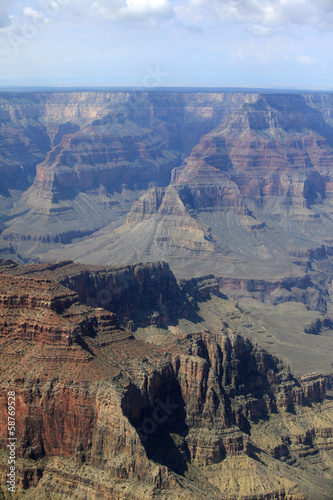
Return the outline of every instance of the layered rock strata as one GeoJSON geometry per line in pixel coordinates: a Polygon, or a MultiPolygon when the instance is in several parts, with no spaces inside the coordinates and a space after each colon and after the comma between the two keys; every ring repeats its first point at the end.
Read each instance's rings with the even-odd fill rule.
{"type": "MultiPolygon", "coordinates": [[[[57,282],[56,287],[59,283],[77,293],[77,296],[73,293],[82,303],[95,307],[102,307],[116,314],[120,321],[132,329],[139,325],[144,326],[150,324],[164,324],[172,318],[183,316],[187,316],[190,310],[190,304],[178,285],[176,280],[168,265],[164,262],[141,264],[122,267],[102,267],[81,265],[68,261],[55,264],[19,265],[10,260],[0,260],[0,272],[10,275],[35,278],[40,277],[57,282]]],[[[219,286],[215,282],[215,292],[219,286]]]]}
{"type": "MultiPolygon", "coordinates": [[[[266,483],[266,498],[306,498],[305,478],[295,483],[292,462],[295,456],[302,460],[321,449],[330,450],[332,446],[332,416],[323,401],[325,397],[325,379],[319,374],[313,374],[298,380],[275,358],[224,324],[221,331],[179,334],[163,348],[139,341],[129,332],[119,327],[116,316],[112,312],[83,305],[76,293],[52,280],[35,276],[42,270],[27,265],[26,272],[7,260],[0,275],[2,293],[0,307],[2,318],[0,344],[2,361],[1,386],[1,448],[6,449],[7,417],[7,390],[16,391],[17,426],[18,490],[30,495],[44,495],[47,489],[62,498],[82,498],[89,492],[92,498],[152,498],[158,494],[162,499],[172,495],[178,498],[201,498],[204,491],[207,498],[261,498],[248,487],[226,492],[226,486],[218,482],[218,468],[227,467],[231,459],[240,464],[245,456],[255,468],[256,457],[260,456],[269,479],[266,483]],[[257,429],[272,419],[284,424],[282,433],[275,424],[273,444],[263,438],[268,429],[256,437],[257,429]],[[303,415],[297,424],[293,423],[295,414],[303,415]],[[314,419],[316,424],[308,427],[308,422],[314,419]],[[285,471],[282,476],[278,471],[279,466],[285,471]],[[276,470],[275,480],[269,470],[276,470]]],[[[0,457],[2,476],[6,473],[5,450],[0,457]]],[[[261,472],[256,467],[253,478],[259,479],[261,472]]],[[[316,484],[315,479],[310,479],[310,491],[316,484]]],[[[320,486],[318,498],[325,498],[320,486]]],[[[157,271],[148,265],[149,273],[157,271]]]]}
{"type": "Polygon", "coordinates": [[[3,234],[4,241],[11,242],[26,255],[36,248],[44,251],[90,234],[109,223],[119,223],[143,191],[154,185],[163,186],[169,183],[172,168],[181,164],[182,155],[190,151],[202,135],[212,129],[227,110],[235,107],[247,97],[242,95],[214,94],[167,94],[162,96],[143,92],[67,92],[62,93],[0,94],[0,139],[2,154],[0,161],[0,169],[3,179],[0,202],[5,218],[10,213],[3,234]]]}
{"type": "MultiPolygon", "coordinates": [[[[333,230],[331,196],[333,149],[333,131],[329,117],[331,99],[311,100],[311,96],[293,95],[254,94],[240,99],[236,107],[225,107],[225,113],[219,114],[219,123],[199,140],[190,153],[183,158],[182,164],[173,169],[169,185],[154,186],[133,202],[125,220],[120,221],[116,228],[112,223],[95,234],[95,238],[87,240],[84,248],[75,244],[62,250],[66,256],[88,262],[92,255],[97,262],[122,264],[161,259],[168,261],[179,277],[187,276],[189,268],[197,276],[209,273],[224,277],[251,279],[255,277],[268,281],[303,278],[311,267],[311,262],[323,253],[331,254],[331,244],[327,236],[333,230]]],[[[55,260],[58,254],[55,250],[46,257],[55,260]]]]}
{"type": "Polygon", "coordinates": [[[51,251],[45,259],[57,260],[66,258],[109,265],[134,263],[140,261],[168,260],[179,276],[186,276],[190,266],[197,276],[210,273],[235,277],[253,278],[260,271],[262,279],[297,277],[305,274],[317,249],[331,244],[326,237],[332,229],[331,185],[332,147],[332,98],[328,95],[217,93],[95,93],[6,94],[1,96],[1,117],[0,138],[3,144],[3,168],[7,178],[0,201],[3,218],[1,251],[30,259],[38,252],[51,251]],[[75,242],[93,234],[84,247],[75,242]]]}

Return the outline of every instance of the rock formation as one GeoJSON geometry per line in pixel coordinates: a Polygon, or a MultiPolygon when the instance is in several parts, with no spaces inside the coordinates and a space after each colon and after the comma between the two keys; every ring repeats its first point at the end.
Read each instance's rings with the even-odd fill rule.
{"type": "MultiPolygon", "coordinates": [[[[132,329],[150,324],[165,324],[173,317],[189,315],[190,303],[179,287],[175,278],[168,265],[164,262],[140,264],[123,267],[103,268],[96,266],[86,266],[67,261],[54,264],[18,265],[12,260],[0,260],[0,272],[10,276],[31,278],[42,276],[49,282],[51,280],[64,286],[77,293],[75,297],[87,305],[95,307],[101,307],[116,314],[121,323],[132,329]]],[[[215,291],[218,292],[218,285],[215,281],[215,291]]],[[[202,285],[203,290],[208,287],[202,285]]]]}
{"type": "MultiPolygon", "coordinates": [[[[333,419],[329,401],[325,401],[326,380],[319,374],[312,374],[297,380],[279,360],[245,338],[224,323],[219,331],[200,331],[190,334],[181,332],[162,346],[140,341],[131,333],[120,327],[115,313],[81,304],[79,294],[56,282],[55,277],[73,284],[94,282],[107,274],[116,281],[116,270],[93,271],[69,262],[52,265],[17,266],[13,261],[1,261],[1,325],[0,345],[2,361],[1,384],[1,476],[6,476],[7,390],[14,390],[16,394],[17,464],[18,490],[28,498],[43,498],[47,491],[60,498],[82,498],[89,493],[92,498],[147,499],[158,495],[162,498],[203,498],[260,498],[252,488],[264,488],[265,498],[329,498],[333,485],[320,471],[328,461],[322,455],[314,478],[307,469],[307,457],[333,448],[333,419]],[[238,470],[245,458],[252,468],[253,485],[232,485],[219,479],[221,472],[233,466],[238,470]],[[301,462],[306,471],[296,480],[294,463],[301,462]],[[262,474],[268,476],[263,487],[262,474]],[[270,427],[271,420],[279,423],[270,427]],[[274,428],[274,436],[268,437],[274,428]]],[[[209,299],[209,293],[219,293],[209,276],[196,285],[195,281],[181,283],[182,289],[198,302],[209,299]]],[[[144,276],[147,283],[154,282],[154,273],[171,273],[164,264],[118,268],[120,277],[124,272],[144,276]]],[[[146,295],[142,300],[156,300],[142,289],[136,293],[146,295]]],[[[173,280],[174,290],[180,290],[173,280]]]]}
{"type": "MultiPolygon", "coordinates": [[[[333,129],[330,120],[332,105],[331,96],[255,94],[189,94],[152,94],[146,99],[142,112],[119,103],[117,108],[73,134],[66,134],[38,168],[34,186],[29,189],[34,203],[51,203],[44,227],[50,232],[41,237],[31,218],[32,210],[25,215],[24,227],[31,226],[30,240],[18,244],[13,227],[22,227],[22,209],[19,201],[14,217],[3,231],[3,239],[21,248],[29,257],[44,241],[46,249],[55,248],[39,258],[46,260],[59,260],[59,256],[86,263],[117,265],[146,261],[167,260],[178,276],[199,275],[210,273],[223,278],[252,279],[256,277],[269,281],[304,278],[318,248],[331,248],[329,235],[332,230],[331,177],[333,129]],[[53,211],[57,220],[62,217],[77,227],[80,216],[80,233],[51,234],[53,211]],[[75,144],[82,144],[75,165],[65,168],[63,159],[75,144]],[[197,143],[188,148],[189,124],[194,124],[197,119],[194,136],[197,143]],[[117,136],[119,143],[106,152],[103,133],[111,145],[117,136]],[[79,242],[67,243],[91,233],[84,246],[79,242]],[[154,186],[149,185],[142,171],[148,172],[154,186]],[[57,192],[57,182],[61,186],[61,198],[57,192]],[[143,160],[148,162],[143,169],[139,166],[143,160]],[[85,138],[90,142],[83,149],[85,138]],[[111,155],[117,150],[117,160],[111,155]],[[125,158],[125,152],[135,156],[125,158]]],[[[28,192],[22,195],[22,203],[29,205],[28,192]]]]}

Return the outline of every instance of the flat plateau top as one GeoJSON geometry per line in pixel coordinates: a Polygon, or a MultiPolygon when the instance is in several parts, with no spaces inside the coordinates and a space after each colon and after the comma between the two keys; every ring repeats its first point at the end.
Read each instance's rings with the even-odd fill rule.
{"type": "Polygon", "coordinates": [[[305,89],[282,89],[260,88],[226,87],[156,87],[134,86],[87,87],[47,87],[19,86],[0,86],[0,93],[5,92],[57,92],[61,93],[70,92],[147,92],[151,93],[160,92],[171,93],[169,92],[182,93],[262,93],[285,94],[333,94],[333,90],[321,90],[317,89],[313,90],[305,89]]]}

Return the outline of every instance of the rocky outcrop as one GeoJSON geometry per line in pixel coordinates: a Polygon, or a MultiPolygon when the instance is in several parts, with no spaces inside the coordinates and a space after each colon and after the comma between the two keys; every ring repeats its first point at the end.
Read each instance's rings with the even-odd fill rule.
{"type": "Polygon", "coordinates": [[[198,302],[203,301],[211,297],[211,295],[220,295],[220,289],[218,281],[213,275],[209,275],[198,278],[187,279],[179,280],[179,285],[182,291],[186,296],[190,303],[194,305],[198,302]]]}
{"type": "Polygon", "coordinates": [[[20,357],[24,355],[26,343],[35,343],[37,347],[31,357],[42,361],[60,359],[85,363],[92,359],[92,353],[83,339],[84,336],[95,336],[97,331],[99,332],[99,342],[104,341],[114,342],[118,338],[129,337],[117,331],[119,327],[116,316],[112,313],[86,308],[80,304],[78,295],[67,288],[52,280],[40,278],[31,278],[20,276],[7,276],[1,273],[0,278],[1,285],[0,312],[0,337],[4,346],[5,356],[9,360],[16,356],[20,357]],[[110,334],[114,334],[111,340],[110,334]]]}
{"type": "Polygon", "coordinates": [[[305,326],[304,329],[305,333],[313,335],[320,335],[324,329],[332,330],[333,328],[333,318],[329,316],[327,316],[323,318],[318,318],[315,320],[310,324],[305,326]]]}
{"type": "Polygon", "coordinates": [[[199,174],[205,183],[209,177],[212,166],[217,171],[215,175],[225,175],[236,183],[242,195],[258,197],[275,196],[285,196],[293,198],[305,206],[315,201],[315,195],[324,197],[325,183],[323,176],[329,172],[331,153],[332,128],[324,121],[321,113],[306,105],[305,99],[301,96],[260,95],[255,102],[245,103],[236,111],[232,113],[196,147],[184,169],[175,176],[173,181],[179,184],[184,181],[193,182],[199,174]],[[272,176],[273,171],[279,174],[272,176]]]}
{"type": "Polygon", "coordinates": [[[60,312],[62,312],[80,299],[77,294],[68,290],[59,284],[46,279],[31,279],[24,277],[10,276],[12,277],[2,278],[1,286],[0,305],[3,308],[20,308],[33,309],[43,307],[60,312]]]}
{"type": "Polygon", "coordinates": [[[286,302],[299,302],[305,304],[308,310],[316,310],[322,313],[327,312],[327,294],[322,293],[321,287],[311,273],[303,276],[275,280],[251,279],[223,277],[218,278],[221,290],[228,296],[238,300],[244,297],[251,297],[263,303],[274,306],[286,302]]]}
{"type": "MultiPolygon", "coordinates": [[[[114,313],[122,323],[127,324],[129,328],[134,329],[138,326],[145,326],[151,324],[161,325],[178,316],[187,316],[190,309],[190,304],[180,289],[175,278],[168,265],[164,262],[156,263],[138,264],[130,266],[105,268],[94,266],[86,266],[67,261],[55,264],[19,266],[9,260],[1,260],[0,265],[0,272],[10,275],[13,282],[18,282],[21,276],[46,278],[49,287],[63,289],[58,283],[66,287],[66,298],[68,294],[68,289],[72,290],[72,300],[79,300],[90,306],[101,307],[114,313]]],[[[32,286],[37,287],[36,282],[32,281],[32,286]]],[[[60,302],[57,298],[57,308],[60,302]]],[[[20,298],[16,301],[24,300],[20,298]]]]}
{"type": "Polygon", "coordinates": [[[136,426],[144,443],[153,436],[165,433],[166,429],[186,435],[183,445],[190,460],[197,464],[205,465],[218,463],[228,455],[236,455],[242,452],[252,457],[253,447],[247,435],[253,421],[267,418],[271,414],[281,410],[289,412],[296,407],[322,400],[325,396],[325,385],[324,378],[318,374],[306,377],[300,381],[293,378],[278,361],[239,336],[225,332],[214,334],[208,332],[195,335],[188,335],[182,344],[188,346],[189,353],[175,356],[171,358],[172,365],[165,364],[162,372],[155,372],[152,379],[146,378],[141,382],[140,389],[131,386],[125,397],[123,408],[131,423],[136,426]]]}
{"type": "Polygon", "coordinates": [[[284,288],[289,290],[293,287],[304,289],[308,287],[311,283],[310,277],[307,275],[303,277],[294,277],[281,280],[278,280],[274,282],[270,282],[265,280],[253,279],[245,279],[237,278],[221,277],[217,279],[221,288],[225,289],[238,291],[261,292],[267,293],[272,292],[278,288],[284,288]]]}
{"type": "MultiPolygon", "coordinates": [[[[10,389],[16,393],[15,399],[17,434],[17,456],[34,460],[46,456],[72,457],[80,463],[88,462],[95,466],[104,468],[108,459],[111,467],[111,456],[122,456],[124,448],[128,454],[128,465],[115,466],[111,474],[121,477],[137,474],[144,479],[150,467],[134,429],[126,437],[129,442],[134,439],[132,444],[126,445],[126,440],[106,450],[102,443],[106,438],[114,444],[118,438],[112,435],[115,429],[122,428],[126,420],[121,411],[121,394],[112,383],[110,387],[97,384],[97,380],[117,374],[123,360],[129,357],[141,357],[146,348],[129,333],[119,328],[115,315],[101,309],[94,309],[81,305],[77,295],[54,281],[34,278],[8,276],[1,274],[2,301],[0,307],[2,319],[0,339],[3,363],[2,375],[11,377],[10,389]],[[136,441],[143,458],[136,463],[139,472],[134,472],[130,463],[133,459],[131,450],[136,441]],[[80,372],[86,382],[80,383],[80,372]]],[[[1,420],[1,446],[5,447],[7,425],[4,418],[7,401],[8,384],[2,378],[1,404],[3,409],[1,420]]],[[[156,352],[153,347],[149,354],[156,352]]]]}

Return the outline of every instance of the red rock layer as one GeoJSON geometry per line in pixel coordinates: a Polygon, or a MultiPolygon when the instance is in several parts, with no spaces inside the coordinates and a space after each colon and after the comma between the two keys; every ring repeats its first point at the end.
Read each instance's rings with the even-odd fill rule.
{"type": "MultiPolygon", "coordinates": [[[[14,390],[16,394],[17,456],[34,460],[44,457],[71,457],[79,464],[86,464],[104,471],[115,480],[143,482],[161,491],[178,487],[175,474],[182,474],[187,463],[200,466],[219,463],[226,455],[253,454],[254,450],[248,435],[252,422],[280,411],[291,411],[297,406],[322,400],[325,393],[324,378],[317,374],[298,381],[274,358],[224,325],[223,331],[180,335],[164,349],[138,341],[128,332],[119,327],[115,316],[110,312],[85,306],[78,302],[76,294],[52,281],[29,277],[0,274],[3,292],[1,305],[2,321],[0,344],[2,359],[0,402],[0,417],[1,447],[6,449],[7,419],[7,390],[14,390]],[[181,445],[178,449],[171,438],[177,435],[181,445]],[[160,441],[168,443],[161,451],[160,441]]],[[[331,436],[331,429],[315,431],[324,439],[331,436]]],[[[155,271],[149,266],[140,273],[155,271]]],[[[299,442],[291,436],[290,443],[299,442]]],[[[7,273],[12,266],[7,261],[7,273]]]]}
{"type": "Polygon", "coordinates": [[[333,129],[325,122],[321,113],[306,104],[303,96],[280,96],[260,95],[256,102],[242,104],[238,110],[229,114],[217,128],[202,139],[182,168],[175,169],[172,179],[173,184],[200,184],[200,190],[215,179],[217,184],[233,193],[234,205],[240,195],[244,197],[254,197],[260,199],[273,196],[292,199],[296,206],[305,208],[319,200],[331,196],[331,166],[333,158],[332,142],[333,138],[333,129]]]}
{"type": "MultiPolygon", "coordinates": [[[[64,292],[67,308],[69,305],[68,298],[74,301],[80,300],[87,305],[95,307],[102,307],[115,313],[120,320],[134,328],[138,325],[146,325],[150,323],[163,324],[174,316],[186,316],[189,312],[189,305],[182,293],[172,272],[167,263],[161,262],[114,267],[103,267],[82,265],[67,261],[54,264],[44,264],[20,266],[9,260],[0,260],[0,270],[7,275],[16,275],[7,279],[12,281],[14,290],[21,276],[25,278],[33,277],[30,282],[32,287],[38,287],[38,279],[42,284],[45,280],[47,290],[54,289],[55,303],[51,308],[60,307],[60,289],[64,292]],[[71,294],[68,289],[72,290],[71,294]]],[[[11,298],[11,300],[25,300],[11,298]]]]}

